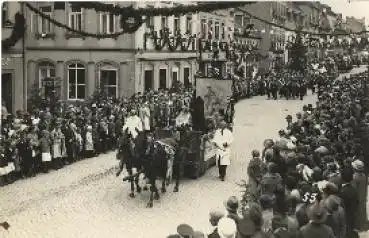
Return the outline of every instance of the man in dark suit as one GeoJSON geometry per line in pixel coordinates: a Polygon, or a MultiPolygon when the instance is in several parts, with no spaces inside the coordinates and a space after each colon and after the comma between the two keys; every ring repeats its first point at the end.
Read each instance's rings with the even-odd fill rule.
{"type": "Polygon", "coordinates": [[[346,235],[347,233],[347,238],[349,238],[353,237],[353,232],[355,228],[355,222],[358,206],[359,200],[358,195],[356,190],[351,184],[351,182],[353,178],[353,173],[352,169],[348,168],[344,168],[341,173],[342,175],[342,180],[343,182],[342,187],[340,192],[340,196],[342,200],[346,216],[347,230],[346,235]]]}

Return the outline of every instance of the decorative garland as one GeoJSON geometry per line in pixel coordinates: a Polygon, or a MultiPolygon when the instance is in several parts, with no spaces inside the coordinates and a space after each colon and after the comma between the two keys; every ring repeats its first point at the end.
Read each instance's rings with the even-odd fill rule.
{"type": "Polygon", "coordinates": [[[252,18],[260,21],[271,26],[272,26],[292,32],[305,34],[319,36],[348,36],[353,34],[354,35],[360,35],[365,33],[369,33],[369,31],[364,30],[359,32],[351,33],[317,33],[306,31],[303,30],[298,28],[296,29],[289,28],[272,22],[266,20],[262,18],[256,16],[243,9],[239,8],[236,9],[248,15],[252,18]]]}
{"type": "Polygon", "coordinates": [[[166,46],[168,46],[168,49],[173,52],[179,48],[179,46],[182,51],[188,51],[191,44],[193,50],[195,47],[195,43],[196,35],[190,35],[188,38],[184,37],[179,33],[178,33],[174,36],[170,36],[170,34],[169,29],[159,30],[159,35],[158,37],[157,31],[152,31],[149,33],[145,33],[144,36],[144,50],[148,49],[147,48],[147,39],[150,38],[152,39],[154,45],[156,50],[160,51],[166,46]]]}
{"type": "Polygon", "coordinates": [[[2,50],[4,51],[8,50],[16,44],[24,35],[26,28],[26,24],[24,16],[19,12],[18,11],[15,15],[15,24],[14,24],[12,32],[9,38],[2,40],[2,50]]]}
{"type": "Polygon", "coordinates": [[[142,8],[134,9],[132,5],[128,7],[113,6],[111,5],[99,2],[71,2],[72,6],[79,7],[89,9],[94,9],[97,11],[105,12],[109,12],[115,15],[119,15],[132,17],[141,16],[161,16],[184,15],[189,13],[204,12],[211,12],[217,10],[227,9],[247,5],[254,3],[255,2],[244,2],[217,2],[216,3],[206,2],[199,3],[196,5],[181,5],[173,7],[149,8],[142,8]]]}
{"type": "Polygon", "coordinates": [[[29,9],[43,18],[46,19],[55,25],[59,27],[64,28],[71,32],[75,33],[79,35],[87,37],[100,38],[116,38],[121,35],[127,33],[133,33],[138,30],[138,28],[142,25],[144,21],[143,21],[141,16],[138,16],[134,17],[134,22],[136,23],[130,24],[126,21],[128,21],[130,17],[126,16],[122,17],[122,26],[123,30],[119,32],[111,34],[99,34],[86,32],[74,29],[54,19],[40,11],[36,8],[34,7],[30,4],[26,2],[26,5],[29,9]]]}

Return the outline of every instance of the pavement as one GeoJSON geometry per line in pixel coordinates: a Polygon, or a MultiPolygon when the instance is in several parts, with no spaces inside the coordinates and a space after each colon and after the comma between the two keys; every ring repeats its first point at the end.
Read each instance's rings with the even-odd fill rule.
{"type": "MultiPolygon", "coordinates": [[[[208,217],[209,211],[213,209],[224,209],[223,202],[231,195],[240,196],[242,189],[236,184],[247,177],[247,165],[253,149],[261,150],[263,142],[266,138],[277,138],[279,129],[285,128],[286,123],[284,118],[289,114],[293,115],[302,109],[302,105],[310,103],[315,104],[316,97],[310,94],[302,100],[267,100],[261,96],[241,101],[236,106],[234,129],[235,140],[232,146],[232,163],[229,167],[226,182],[219,181],[216,167],[208,170],[204,176],[196,180],[186,179],[182,182],[179,193],[173,193],[173,184],[169,186],[167,193],[161,195],[160,201],[155,201],[153,208],[146,208],[146,204],[149,198],[149,193],[145,191],[133,198],[128,197],[130,184],[121,182],[123,175],[119,178],[115,177],[115,170],[118,163],[113,152],[75,163],[57,171],[53,171],[47,174],[41,174],[33,178],[18,181],[0,189],[0,222],[7,221],[10,225],[8,232],[0,228],[0,237],[19,238],[19,237],[36,238],[93,238],[108,237],[163,238],[171,233],[175,233],[177,225],[186,223],[192,226],[197,230],[204,230],[209,226],[208,217]]],[[[366,233],[363,237],[369,237],[366,233]]]]}

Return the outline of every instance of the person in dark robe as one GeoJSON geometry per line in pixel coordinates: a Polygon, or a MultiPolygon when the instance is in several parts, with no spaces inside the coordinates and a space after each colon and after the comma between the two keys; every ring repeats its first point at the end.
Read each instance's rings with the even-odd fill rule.
{"type": "Polygon", "coordinates": [[[199,95],[191,104],[191,113],[193,128],[193,130],[198,131],[205,131],[205,124],[204,105],[204,101],[199,95]]]}

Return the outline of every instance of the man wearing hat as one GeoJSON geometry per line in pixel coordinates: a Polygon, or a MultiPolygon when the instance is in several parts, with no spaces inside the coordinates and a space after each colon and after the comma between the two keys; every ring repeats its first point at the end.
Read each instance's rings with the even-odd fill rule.
{"type": "Polygon", "coordinates": [[[218,228],[218,224],[221,218],[222,218],[226,215],[223,212],[214,210],[210,212],[209,217],[209,221],[212,227],[208,233],[208,238],[219,238],[218,228]]]}
{"type": "Polygon", "coordinates": [[[231,153],[230,146],[232,143],[234,138],[232,132],[227,128],[226,127],[226,123],[223,119],[219,124],[219,128],[215,131],[214,139],[213,137],[213,142],[217,148],[216,155],[216,162],[218,166],[219,170],[219,177],[223,182],[225,179],[227,167],[229,164],[230,166],[230,159],[231,153]]]}
{"type": "Polygon", "coordinates": [[[335,238],[334,234],[331,228],[328,226],[324,224],[327,218],[327,212],[325,208],[321,205],[318,203],[314,204],[312,204],[308,209],[308,215],[310,222],[300,228],[299,235],[298,237],[305,238],[315,238],[319,237],[330,238],[335,238]]]}
{"type": "Polygon", "coordinates": [[[365,174],[365,168],[364,163],[360,160],[354,160],[351,164],[354,171],[353,177],[352,184],[357,190],[359,203],[358,206],[358,211],[356,223],[356,228],[359,230],[364,230],[366,229],[368,225],[367,216],[366,206],[367,202],[367,177],[365,174]]]}
{"type": "Polygon", "coordinates": [[[353,230],[357,227],[355,227],[357,216],[359,200],[358,195],[357,189],[353,186],[352,187],[353,174],[352,170],[349,168],[344,168],[341,173],[343,184],[340,192],[340,196],[342,199],[345,210],[347,229],[347,237],[351,237],[353,233],[353,230]]]}
{"type": "Polygon", "coordinates": [[[236,238],[237,231],[237,227],[235,221],[229,218],[221,218],[218,224],[218,229],[219,237],[222,238],[236,238]]]}
{"type": "Polygon", "coordinates": [[[239,203],[238,199],[234,196],[231,196],[224,204],[226,208],[227,212],[227,217],[233,219],[236,224],[238,224],[238,222],[241,218],[238,214],[239,203]]]}
{"type": "Polygon", "coordinates": [[[177,231],[178,235],[182,238],[193,238],[194,234],[194,231],[192,227],[187,224],[179,224],[181,225],[177,226],[177,231]]]}

